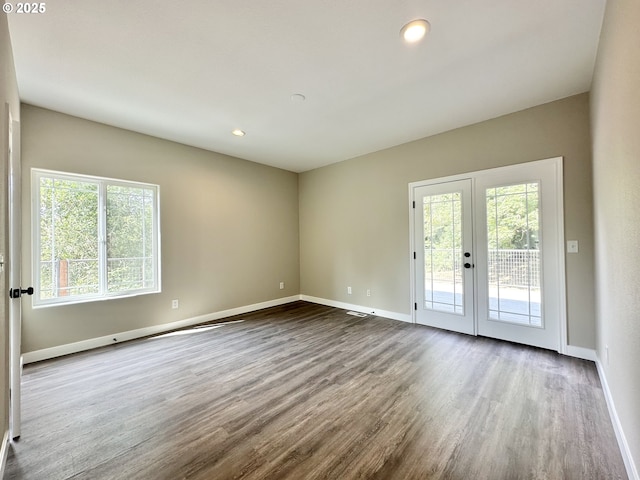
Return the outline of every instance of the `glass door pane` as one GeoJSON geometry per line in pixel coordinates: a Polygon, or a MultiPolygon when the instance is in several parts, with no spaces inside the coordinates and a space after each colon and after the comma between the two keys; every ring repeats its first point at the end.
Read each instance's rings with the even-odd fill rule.
{"type": "Polygon", "coordinates": [[[460,192],[423,196],[424,244],[424,266],[425,308],[428,309],[464,315],[464,291],[462,265],[462,205],[460,192]]]}
{"type": "Polygon", "coordinates": [[[532,182],[486,189],[487,233],[487,266],[489,319],[543,328],[541,286],[540,215],[539,182],[532,182]]]}

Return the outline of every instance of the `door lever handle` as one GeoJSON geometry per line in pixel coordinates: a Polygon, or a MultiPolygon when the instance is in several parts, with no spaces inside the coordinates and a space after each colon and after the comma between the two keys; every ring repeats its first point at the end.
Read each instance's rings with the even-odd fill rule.
{"type": "Polygon", "coordinates": [[[34,291],[34,287],[28,287],[27,289],[23,289],[19,288],[9,290],[9,297],[14,299],[19,298],[23,295],[21,294],[33,295],[34,291]]]}

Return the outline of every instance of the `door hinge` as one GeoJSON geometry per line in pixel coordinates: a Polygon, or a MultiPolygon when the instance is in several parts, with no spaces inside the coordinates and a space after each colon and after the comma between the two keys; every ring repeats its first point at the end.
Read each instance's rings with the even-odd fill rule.
{"type": "Polygon", "coordinates": [[[413,258],[416,259],[417,258],[416,253],[414,250],[413,254],[413,258]]]}
{"type": "Polygon", "coordinates": [[[417,303],[414,303],[414,310],[418,311],[417,310],[417,303]]]}
{"type": "Polygon", "coordinates": [[[413,207],[415,210],[416,205],[415,201],[413,201],[413,207]]]}

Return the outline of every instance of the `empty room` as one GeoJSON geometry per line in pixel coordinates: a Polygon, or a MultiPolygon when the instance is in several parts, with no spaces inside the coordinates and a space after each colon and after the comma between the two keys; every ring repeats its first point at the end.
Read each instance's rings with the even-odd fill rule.
{"type": "Polygon", "coordinates": [[[59,0],[26,3],[7,0],[0,18],[1,111],[0,282],[2,442],[0,446],[0,479],[111,479],[493,479],[640,479],[640,273],[640,230],[636,216],[640,206],[640,0],[445,1],[441,0],[206,2],[59,0]]]}

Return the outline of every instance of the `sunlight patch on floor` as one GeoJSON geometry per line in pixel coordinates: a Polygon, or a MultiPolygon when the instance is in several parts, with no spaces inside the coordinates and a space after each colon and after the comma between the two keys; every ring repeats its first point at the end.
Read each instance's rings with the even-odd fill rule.
{"type": "Polygon", "coordinates": [[[153,337],[151,339],[156,339],[175,336],[179,336],[191,334],[198,333],[222,327],[227,325],[244,322],[244,320],[238,320],[234,321],[219,323],[212,325],[205,325],[197,326],[190,328],[171,332],[153,337]]]}

